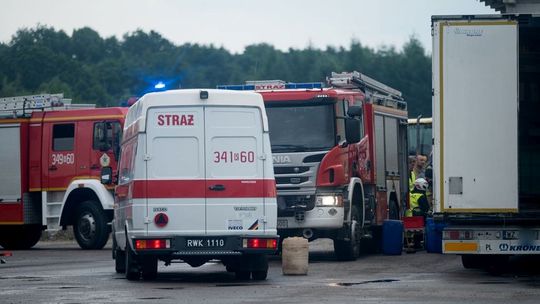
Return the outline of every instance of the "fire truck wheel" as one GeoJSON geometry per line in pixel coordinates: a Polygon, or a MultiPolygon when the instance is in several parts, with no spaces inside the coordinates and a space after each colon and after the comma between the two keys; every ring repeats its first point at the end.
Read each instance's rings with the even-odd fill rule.
{"type": "Polygon", "coordinates": [[[348,236],[348,240],[334,239],[334,248],[335,254],[338,260],[345,261],[350,261],[355,260],[359,255],[360,250],[361,232],[361,220],[359,216],[358,208],[356,206],[352,206],[351,211],[351,224],[347,227],[351,230],[347,232],[348,236]]]}
{"type": "Polygon", "coordinates": [[[126,279],[131,281],[138,280],[139,280],[140,276],[140,271],[139,264],[137,260],[135,255],[129,247],[129,244],[126,248],[125,253],[125,275],[126,279]]]}
{"type": "Polygon", "coordinates": [[[41,236],[42,230],[41,225],[25,225],[21,226],[10,227],[5,230],[7,231],[0,231],[0,244],[4,249],[19,250],[23,250],[28,249],[34,246],[39,240],[41,236]]]}
{"type": "Polygon", "coordinates": [[[96,201],[89,200],[80,204],[77,213],[76,221],[74,225],[74,235],[80,247],[84,249],[102,249],[108,240],[109,234],[106,217],[103,211],[96,201]]]}
{"type": "Polygon", "coordinates": [[[158,263],[158,259],[155,257],[149,256],[146,256],[142,257],[141,265],[141,269],[142,275],[143,280],[153,280],[157,277],[158,263]]]}

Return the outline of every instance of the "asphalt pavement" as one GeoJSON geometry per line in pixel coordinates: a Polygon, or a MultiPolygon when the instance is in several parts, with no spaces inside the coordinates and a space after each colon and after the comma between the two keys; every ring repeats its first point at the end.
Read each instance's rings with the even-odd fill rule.
{"type": "Polygon", "coordinates": [[[73,241],[42,241],[31,250],[13,251],[13,256],[5,258],[7,263],[0,265],[0,303],[221,303],[443,303],[538,303],[540,294],[540,267],[531,259],[514,259],[506,269],[492,271],[463,269],[459,256],[434,254],[423,251],[395,256],[379,254],[363,255],[355,262],[339,262],[334,259],[331,240],[318,240],[310,244],[310,259],[308,276],[286,276],[282,274],[280,256],[271,256],[267,281],[239,281],[218,262],[206,264],[195,269],[184,263],[175,263],[167,267],[160,263],[158,278],[154,281],[128,282],[123,276],[114,272],[114,263],[111,257],[110,243],[104,250],[82,251],[73,241]]]}

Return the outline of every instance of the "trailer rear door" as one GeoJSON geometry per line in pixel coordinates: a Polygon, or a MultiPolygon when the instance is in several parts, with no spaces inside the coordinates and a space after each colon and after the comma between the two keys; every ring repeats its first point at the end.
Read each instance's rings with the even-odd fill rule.
{"type": "Polygon", "coordinates": [[[433,85],[434,91],[433,114],[434,148],[434,207],[436,212],[518,212],[518,206],[517,137],[518,91],[518,27],[515,21],[493,17],[489,19],[473,18],[469,16],[467,20],[456,18],[433,18],[433,85]]]}

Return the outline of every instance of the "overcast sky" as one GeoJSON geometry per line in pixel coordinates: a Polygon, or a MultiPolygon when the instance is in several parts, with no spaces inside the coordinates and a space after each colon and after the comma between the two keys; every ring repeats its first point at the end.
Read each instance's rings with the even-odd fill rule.
{"type": "Polygon", "coordinates": [[[320,49],[329,46],[349,46],[352,38],[375,49],[385,45],[394,45],[399,49],[413,34],[419,39],[430,54],[431,50],[430,16],[445,14],[492,14],[496,12],[477,0],[260,0],[0,0],[0,42],[7,43],[19,28],[33,28],[38,24],[52,26],[57,30],[62,29],[69,35],[76,29],[87,26],[95,30],[103,37],[117,36],[120,40],[124,34],[139,29],[146,31],[154,30],[177,45],[188,43],[211,44],[224,47],[233,52],[242,52],[245,46],[256,43],[266,42],[282,50],[293,48],[302,49],[310,45],[320,49]]]}

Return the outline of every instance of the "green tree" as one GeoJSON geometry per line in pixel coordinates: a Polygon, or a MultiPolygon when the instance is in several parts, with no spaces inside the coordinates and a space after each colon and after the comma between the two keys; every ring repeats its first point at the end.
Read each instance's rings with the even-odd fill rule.
{"type": "Polygon", "coordinates": [[[53,28],[40,25],[34,28],[19,29],[8,44],[0,44],[0,96],[10,96],[37,93],[48,91],[52,93],[63,91],[66,97],[82,103],[95,103],[101,106],[117,105],[132,96],[139,96],[153,90],[157,81],[165,82],[168,89],[205,87],[212,88],[219,84],[243,83],[248,80],[279,79],[292,82],[324,81],[331,72],[359,71],[402,92],[409,109],[409,116],[431,116],[431,60],[418,40],[414,36],[399,50],[392,46],[373,49],[362,45],[360,41],[353,40],[348,47],[318,49],[310,45],[303,49],[292,49],[282,51],[267,43],[254,44],[246,47],[243,53],[232,54],[224,48],[212,45],[186,44],[176,46],[156,32],[139,30],[125,34],[121,40],[111,37],[104,39],[93,29],[86,27],[74,30],[70,36],[53,28]]]}

